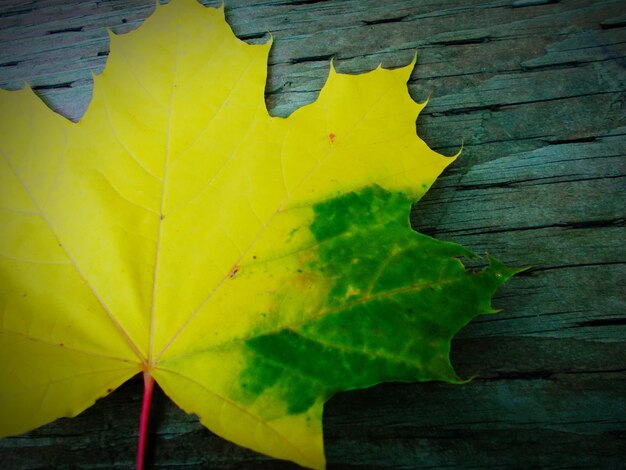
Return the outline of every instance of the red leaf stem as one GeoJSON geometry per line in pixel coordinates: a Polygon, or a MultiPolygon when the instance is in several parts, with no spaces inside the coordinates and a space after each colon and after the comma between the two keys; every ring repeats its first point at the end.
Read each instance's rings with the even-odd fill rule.
{"type": "Polygon", "coordinates": [[[154,378],[150,375],[149,371],[143,371],[144,381],[144,390],[140,422],[138,442],[137,459],[136,470],[144,470],[145,452],[147,437],[147,431],[152,394],[154,386],[154,378]]]}

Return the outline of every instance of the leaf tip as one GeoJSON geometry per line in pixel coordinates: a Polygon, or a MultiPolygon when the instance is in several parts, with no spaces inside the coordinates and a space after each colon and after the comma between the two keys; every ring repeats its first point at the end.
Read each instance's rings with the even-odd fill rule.
{"type": "Polygon", "coordinates": [[[462,138],[461,143],[459,150],[453,155],[447,158],[451,158],[452,160],[456,160],[462,153],[464,149],[464,138],[463,140],[462,138]]]}
{"type": "Polygon", "coordinates": [[[428,103],[432,95],[432,93],[429,93],[425,100],[422,102],[417,104],[420,106],[420,110],[424,108],[428,103]]]}
{"type": "Polygon", "coordinates": [[[107,27],[105,30],[107,34],[109,42],[109,54],[113,47],[113,45],[117,40],[119,35],[115,33],[112,29],[107,27]]]}
{"type": "Polygon", "coordinates": [[[472,375],[465,379],[463,379],[457,376],[457,380],[453,382],[453,384],[458,385],[464,385],[473,381],[478,375],[477,373],[472,374],[472,375]]]}
{"type": "Polygon", "coordinates": [[[335,56],[333,55],[330,59],[330,66],[329,75],[333,75],[337,74],[337,72],[334,64],[335,56]]]}
{"type": "Polygon", "coordinates": [[[218,6],[213,9],[217,10],[215,11],[220,14],[220,19],[224,20],[225,22],[225,5],[223,0],[222,1],[218,6]]]}
{"type": "Polygon", "coordinates": [[[526,270],[530,267],[516,268],[512,268],[508,266],[501,261],[491,255],[487,254],[488,259],[489,263],[489,268],[494,270],[498,278],[501,278],[503,283],[514,275],[526,270]]]}

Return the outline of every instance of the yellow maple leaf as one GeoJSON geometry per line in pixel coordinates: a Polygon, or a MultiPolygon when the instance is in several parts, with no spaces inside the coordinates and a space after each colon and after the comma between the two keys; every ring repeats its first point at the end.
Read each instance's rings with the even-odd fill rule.
{"type": "Polygon", "coordinates": [[[0,435],[19,434],[60,417],[76,415],[137,373],[143,372],[149,390],[154,379],[182,409],[196,414],[210,430],[245,447],[314,468],[325,467],[321,422],[324,402],[337,391],[366,387],[385,380],[458,380],[448,360],[450,338],[473,317],[491,311],[490,299],[495,289],[515,272],[494,260],[480,273],[467,272],[457,257],[472,255],[458,245],[436,241],[409,229],[408,211],[452,160],[434,153],[415,133],[415,120],[423,106],[412,101],[405,86],[414,65],[353,76],[336,73],[333,67],[317,101],[285,118],[270,117],[263,101],[269,45],[248,45],[236,38],[225,21],[222,9],[205,8],[193,0],[176,0],[159,8],[139,29],[121,37],[111,35],[111,52],[104,73],[95,77],[93,100],[81,122],[75,124],[51,112],[30,89],[0,93],[0,414],[0,435]]]}

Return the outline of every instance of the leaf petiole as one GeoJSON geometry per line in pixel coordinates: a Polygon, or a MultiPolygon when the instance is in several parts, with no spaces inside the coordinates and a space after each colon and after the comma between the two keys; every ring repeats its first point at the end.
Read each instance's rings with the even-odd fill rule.
{"type": "Polygon", "coordinates": [[[147,432],[152,394],[154,386],[154,379],[146,369],[143,373],[144,381],[144,391],[142,403],[138,441],[137,459],[136,468],[138,470],[144,470],[145,452],[147,437],[147,432]]]}

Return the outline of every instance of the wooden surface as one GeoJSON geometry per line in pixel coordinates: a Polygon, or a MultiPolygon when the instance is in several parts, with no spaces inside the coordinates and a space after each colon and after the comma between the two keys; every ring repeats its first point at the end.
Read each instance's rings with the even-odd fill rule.
{"type": "MultiPolygon", "coordinates": [[[[225,0],[226,15],[238,37],[257,43],[274,34],[266,97],[271,113],[284,116],[315,98],[324,82],[332,56],[339,72],[358,72],[407,64],[417,49],[420,59],[408,85],[415,100],[431,99],[418,124],[418,132],[435,150],[452,155],[464,141],[464,155],[447,171],[411,215],[416,228],[437,238],[459,242],[478,252],[488,252],[514,266],[534,266],[498,292],[493,304],[504,312],[472,322],[453,342],[453,361],[461,375],[475,379],[464,387],[441,384],[383,384],[371,389],[338,395],[327,404],[324,427],[329,468],[557,467],[626,468],[626,331],[624,215],[626,130],[626,9],[621,1],[495,0],[336,1],[296,0],[225,0]]],[[[54,109],[77,121],[91,98],[91,73],[102,71],[108,51],[106,26],[119,33],[136,28],[153,10],[153,0],[0,1],[0,86],[15,89],[26,79],[54,109]]],[[[0,468],[130,468],[134,461],[142,382],[134,379],[72,420],[63,419],[24,435],[0,440],[0,468]]],[[[274,461],[219,439],[157,391],[151,428],[149,461],[152,468],[294,468],[291,464],[274,461]]]]}

